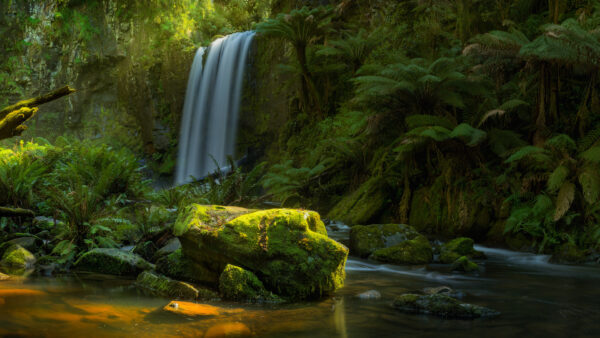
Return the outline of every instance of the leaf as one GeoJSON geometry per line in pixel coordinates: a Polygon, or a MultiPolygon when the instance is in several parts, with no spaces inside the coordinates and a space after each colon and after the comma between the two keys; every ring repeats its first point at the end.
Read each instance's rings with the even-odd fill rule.
{"type": "Polygon", "coordinates": [[[600,177],[597,170],[594,168],[589,167],[585,167],[582,171],[578,178],[580,184],[582,188],[584,200],[589,204],[593,204],[597,202],[600,195],[600,177]]]}
{"type": "Polygon", "coordinates": [[[456,127],[450,134],[450,138],[456,138],[460,139],[468,145],[468,146],[473,147],[481,143],[487,137],[487,133],[485,131],[475,128],[470,125],[466,123],[462,123],[456,127]]]}
{"type": "Polygon", "coordinates": [[[547,182],[547,187],[549,192],[554,193],[562,186],[565,180],[569,174],[569,170],[566,166],[562,165],[560,165],[552,172],[547,182]]]}
{"type": "Polygon", "coordinates": [[[594,163],[600,163],[600,146],[595,146],[581,153],[580,157],[585,160],[594,163]]]}
{"type": "Polygon", "coordinates": [[[554,221],[560,220],[566,213],[569,209],[574,199],[575,193],[575,185],[569,182],[565,182],[560,189],[559,193],[556,200],[556,208],[554,216],[554,221]]]}
{"type": "Polygon", "coordinates": [[[534,146],[526,146],[521,148],[507,159],[503,162],[509,164],[515,162],[517,162],[526,157],[535,154],[545,153],[545,150],[542,148],[534,146]]]}

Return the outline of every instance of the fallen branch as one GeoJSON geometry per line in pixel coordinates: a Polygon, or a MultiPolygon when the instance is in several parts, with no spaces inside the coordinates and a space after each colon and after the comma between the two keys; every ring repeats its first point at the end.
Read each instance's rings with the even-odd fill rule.
{"type": "Polygon", "coordinates": [[[28,209],[16,208],[0,207],[0,217],[27,217],[31,218],[35,217],[35,215],[33,211],[28,209]]]}
{"type": "Polygon", "coordinates": [[[12,112],[20,109],[26,107],[31,108],[36,107],[40,105],[57,99],[70,94],[77,91],[69,86],[65,86],[55,90],[37,97],[25,100],[20,101],[10,106],[3,108],[0,112],[0,120],[4,119],[8,114],[12,112]]]}
{"type": "Polygon", "coordinates": [[[33,108],[23,107],[16,111],[11,112],[2,119],[0,119],[0,140],[1,140],[21,135],[21,133],[27,129],[26,125],[21,125],[30,118],[37,112],[38,108],[33,108]]]}

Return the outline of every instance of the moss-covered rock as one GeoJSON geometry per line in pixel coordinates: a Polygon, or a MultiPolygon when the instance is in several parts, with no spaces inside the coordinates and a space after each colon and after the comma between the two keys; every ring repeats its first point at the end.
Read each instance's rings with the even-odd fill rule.
{"type": "Polygon", "coordinates": [[[225,299],[237,301],[264,302],[276,302],[280,300],[277,296],[266,290],[262,282],[251,272],[234,265],[227,265],[219,279],[219,290],[225,299]]]}
{"type": "Polygon", "coordinates": [[[342,286],[345,278],[345,264],[349,249],[328,238],[325,227],[318,214],[314,212],[290,209],[275,209],[252,212],[243,208],[191,205],[181,211],[173,231],[180,239],[184,255],[215,272],[221,273],[228,264],[239,266],[256,274],[268,290],[285,297],[293,299],[299,299],[322,296],[342,286]]]}
{"type": "Polygon", "coordinates": [[[134,248],[133,253],[138,255],[147,260],[151,260],[158,249],[155,243],[151,241],[148,241],[137,244],[134,248]]]}
{"type": "Polygon", "coordinates": [[[7,268],[18,269],[29,269],[33,268],[36,262],[36,257],[30,252],[26,249],[17,244],[14,244],[6,249],[0,261],[0,265],[7,268]]]}
{"type": "Polygon", "coordinates": [[[360,257],[367,257],[377,250],[399,244],[407,240],[411,240],[421,236],[414,228],[403,224],[379,224],[375,225],[366,225],[368,226],[358,225],[354,226],[350,231],[350,252],[360,257]]]}
{"type": "Polygon", "coordinates": [[[377,250],[369,257],[372,259],[383,262],[395,264],[426,264],[432,262],[433,258],[433,252],[429,241],[423,236],[420,235],[413,239],[404,241],[393,246],[377,250]]]}
{"type": "Polygon", "coordinates": [[[475,242],[471,239],[466,237],[460,237],[447,242],[442,245],[440,252],[440,261],[446,264],[450,264],[454,262],[463,256],[466,256],[470,258],[484,258],[485,256],[482,252],[476,251],[473,246],[475,242]]]}
{"type": "Polygon", "coordinates": [[[190,282],[216,286],[218,283],[219,274],[210,270],[197,262],[185,256],[184,255],[181,249],[179,249],[170,254],[162,257],[156,262],[156,269],[158,272],[175,279],[190,282]]]}
{"type": "Polygon", "coordinates": [[[360,186],[356,191],[346,196],[339,202],[335,205],[327,215],[328,219],[339,220],[349,225],[364,224],[368,224],[376,220],[388,203],[389,196],[387,187],[385,181],[381,178],[372,178],[360,186]]]}
{"type": "Polygon", "coordinates": [[[162,257],[170,254],[180,249],[182,247],[178,238],[172,238],[163,246],[154,253],[153,260],[157,260],[162,257]]]}
{"type": "Polygon", "coordinates": [[[5,242],[0,245],[0,256],[6,251],[6,249],[15,244],[20,246],[31,252],[35,252],[38,247],[42,245],[42,241],[34,237],[30,236],[23,237],[18,237],[5,242]]]}
{"type": "Polygon", "coordinates": [[[470,319],[484,317],[491,317],[499,315],[497,311],[480,306],[462,303],[455,299],[443,294],[422,295],[414,294],[403,294],[395,299],[393,303],[393,307],[401,312],[410,313],[434,315],[446,318],[457,318],[470,319]]]}
{"type": "Polygon", "coordinates": [[[139,274],[136,282],[137,286],[154,294],[160,296],[181,299],[195,300],[196,299],[214,299],[219,297],[215,292],[205,288],[199,288],[184,282],[174,280],[165,276],[148,271],[145,271],[139,274]]]}
{"type": "Polygon", "coordinates": [[[75,262],[74,267],[78,270],[101,273],[116,275],[123,275],[136,276],[143,271],[154,269],[154,265],[149,263],[138,255],[113,248],[97,248],[89,251],[84,254],[75,262]]]}
{"type": "Polygon", "coordinates": [[[479,266],[475,263],[471,261],[465,256],[462,256],[456,260],[452,263],[451,268],[452,271],[469,272],[474,272],[479,271],[479,266]]]}

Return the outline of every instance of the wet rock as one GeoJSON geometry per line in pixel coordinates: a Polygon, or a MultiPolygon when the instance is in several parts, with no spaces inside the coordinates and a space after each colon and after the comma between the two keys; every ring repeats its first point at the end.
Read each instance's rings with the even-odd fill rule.
{"type": "Polygon", "coordinates": [[[26,249],[17,244],[11,244],[5,251],[0,262],[0,266],[13,269],[21,269],[25,270],[33,268],[36,262],[36,259],[34,255],[26,249]]]}
{"type": "Polygon", "coordinates": [[[180,249],[181,248],[181,244],[178,238],[171,238],[166,244],[155,252],[154,256],[154,260],[157,260],[162,257],[170,254],[180,249]]]}
{"type": "Polygon", "coordinates": [[[470,238],[464,237],[460,237],[447,242],[442,245],[440,255],[440,262],[447,264],[451,264],[462,256],[466,256],[470,258],[484,258],[485,256],[482,252],[476,251],[473,246],[475,242],[470,238]]]}
{"type": "Polygon", "coordinates": [[[205,333],[204,338],[225,337],[245,337],[252,336],[252,332],[245,324],[238,322],[233,322],[227,323],[218,324],[209,328],[205,333]]]}
{"type": "Polygon", "coordinates": [[[263,283],[251,272],[233,265],[227,265],[219,279],[219,289],[224,298],[228,300],[256,302],[278,302],[282,300],[265,289],[263,283]]]}
{"type": "Polygon", "coordinates": [[[267,289],[287,298],[298,299],[317,297],[330,293],[342,286],[345,278],[345,265],[348,249],[342,245],[328,238],[325,227],[318,213],[310,211],[287,209],[277,209],[254,211],[236,207],[206,206],[193,204],[180,213],[174,228],[174,234],[180,238],[184,255],[215,272],[221,273],[228,264],[234,264],[252,272],[259,277],[267,289]]]}
{"type": "Polygon", "coordinates": [[[218,284],[219,274],[210,270],[202,265],[184,255],[181,249],[179,249],[174,252],[159,259],[156,264],[156,269],[158,272],[175,279],[194,283],[198,283],[216,286],[218,284]]]}
{"type": "Polygon", "coordinates": [[[357,225],[351,228],[350,233],[350,250],[352,254],[361,257],[367,257],[379,249],[390,247],[415,238],[421,236],[415,229],[407,225],[401,224],[376,224],[374,225],[357,225]]]}
{"type": "Polygon", "coordinates": [[[11,276],[4,274],[0,272],[0,281],[4,281],[12,279],[11,278],[11,276]]]}
{"type": "Polygon", "coordinates": [[[207,317],[213,317],[221,315],[236,314],[244,312],[244,309],[230,309],[222,308],[205,304],[201,304],[189,302],[181,301],[172,301],[164,307],[163,306],[163,310],[167,312],[188,317],[194,317],[198,318],[207,317]]]}
{"type": "Polygon", "coordinates": [[[149,263],[138,255],[113,248],[97,248],[89,251],[84,254],[75,262],[74,267],[78,270],[116,275],[123,275],[136,276],[144,270],[150,270],[154,269],[154,265],[149,263]]]}
{"type": "Polygon", "coordinates": [[[485,317],[492,317],[501,314],[494,310],[484,307],[465,303],[461,303],[457,300],[444,294],[420,295],[416,294],[405,294],[396,298],[393,303],[394,308],[402,312],[409,313],[434,315],[445,318],[454,318],[471,319],[485,317]]]}
{"type": "Polygon", "coordinates": [[[424,236],[420,235],[418,237],[387,248],[380,249],[374,252],[369,258],[382,262],[396,264],[426,264],[432,262],[433,258],[433,252],[429,241],[424,236]]]}
{"type": "Polygon", "coordinates": [[[356,295],[355,297],[360,299],[363,300],[377,300],[381,298],[381,294],[379,291],[375,290],[369,290],[356,295]]]}
{"type": "Polygon", "coordinates": [[[479,266],[475,263],[471,261],[465,256],[462,256],[452,263],[451,268],[452,271],[467,272],[474,272],[479,271],[479,266]]]}
{"type": "Polygon", "coordinates": [[[143,271],[138,277],[136,282],[137,286],[158,296],[168,297],[172,298],[193,300],[198,299],[213,299],[218,298],[218,295],[213,291],[203,288],[196,287],[184,282],[174,280],[162,275],[157,274],[149,271],[143,271]]]}
{"type": "Polygon", "coordinates": [[[43,244],[42,241],[30,236],[22,237],[15,238],[5,242],[0,245],[0,253],[5,252],[7,248],[14,244],[19,245],[27,250],[31,252],[35,252],[37,248],[43,244]]]}

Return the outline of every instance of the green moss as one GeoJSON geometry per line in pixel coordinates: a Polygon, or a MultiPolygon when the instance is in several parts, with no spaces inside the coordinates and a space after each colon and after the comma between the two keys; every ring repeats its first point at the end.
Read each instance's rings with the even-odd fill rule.
{"type": "Polygon", "coordinates": [[[582,263],[585,259],[586,256],[584,251],[578,248],[575,244],[571,243],[565,243],[558,247],[555,251],[551,258],[553,262],[562,263],[582,263]]]}
{"type": "Polygon", "coordinates": [[[203,288],[198,288],[187,283],[174,280],[164,276],[148,271],[143,271],[138,277],[136,283],[139,287],[156,295],[166,297],[185,300],[206,299],[213,299],[218,298],[217,294],[210,290],[203,288]]]}
{"type": "Polygon", "coordinates": [[[479,266],[475,263],[471,261],[465,256],[462,256],[456,260],[452,263],[451,269],[452,271],[471,272],[479,271],[479,266]]]}
{"type": "Polygon", "coordinates": [[[234,207],[229,207],[225,208],[220,206],[212,205],[207,205],[191,204],[182,211],[180,212],[173,229],[173,234],[176,236],[182,236],[190,227],[205,224],[215,225],[215,222],[221,222],[230,220],[242,214],[250,212],[252,210],[234,207]]]}
{"type": "Polygon", "coordinates": [[[389,197],[387,191],[386,185],[384,180],[380,178],[372,178],[360,186],[357,190],[343,198],[340,202],[334,206],[327,216],[328,219],[339,220],[349,225],[366,224],[376,219],[380,214],[387,203],[389,197]]]}
{"type": "Polygon", "coordinates": [[[22,269],[28,269],[33,268],[34,264],[36,263],[36,259],[34,255],[24,248],[17,244],[14,244],[9,247],[5,251],[0,262],[0,266],[9,268],[22,269]]]}
{"type": "Polygon", "coordinates": [[[399,244],[389,247],[377,250],[369,257],[382,262],[397,264],[425,264],[430,263],[433,259],[433,252],[429,241],[424,236],[420,236],[413,239],[404,241],[399,244]]]}
{"type": "Polygon", "coordinates": [[[279,297],[266,290],[262,282],[251,272],[233,265],[227,265],[219,279],[219,289],[224,298],[229,300],[240,301],[263,302],[263,301],[272,302],[276,302],[280,301],[279,297]]]}
{"type": "Polygon", "coordinates": [[[135,276],[145,270],[149,270],[154,268],[154,266],[146,261],[141,257],[135,254],[117,249],[98,248],[89,251],[82,255],[75,263],[75,268],[79,270],[102,273],[116,275],[126,275],[135,276]]]}
{"type": "Polygon", "coordinates": [[[472,239],[465,237],[461,237],[452,240],[443,244],[441,249],[440,260],[443,263],[448,264],[452,263],[458,259],[462,256],[472,256],[475,252],[474,247],[473,249],[474,242],[472,239]]]}
{"type": "Polygon", "coordinates": [[[351,253],[360,257],[367,257],[375,251],[384,248],[393,246],[407,240],[413,239],[421,235],[408,225],[398,224],[379,224],[366,226],[358,225],[351,228],[350,235],[350,247],[351,253]]]}
{"type": "MultiPolygon", "coordinates": [[[[269,290],[286,297],[296,299],[320,296],[333,291],[342,286],[345,278],[344,269],[348,251],[344,246],[328,238],[323,225],[316,213],[291,209],[273,209],[246,213],[238,212],[239,217],[229,220],[227,212],[219,214],[213,213],[210,220],[205,223],[198,219],[192,219],[187,231],[180,238],[184,255],[214,271],[222,272],[228,264],[239,266],[256,274],[269,290]]],[[[187,209],[193,212],[198,207],[187,209]]],[[[190,216],[179,216],[190,220],[190,216]]]]}
{"type": "Polygon", "coordinates": [[[468,319],[484,317],[490,317],[499,315],[499,312],[483,307],[470,304],[464,304],[455,299],[443,294],[423,295],[409,294],[405,294],[396,298],[393,303],[393,307],[400,311],[408,313],[428,314],[448,318],[461,318],[468,319]]]}

